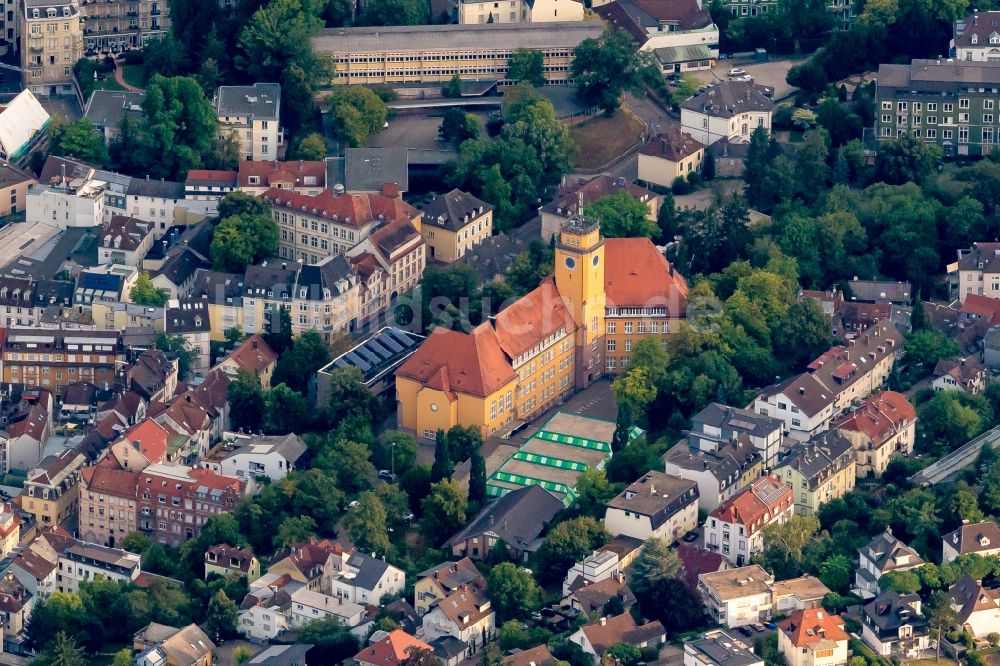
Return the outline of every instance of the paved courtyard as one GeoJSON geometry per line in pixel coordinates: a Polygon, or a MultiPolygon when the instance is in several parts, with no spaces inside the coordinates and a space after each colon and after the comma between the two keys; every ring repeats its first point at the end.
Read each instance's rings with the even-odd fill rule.
{"type": "Polygon", "coordinates": [[[792,94],[796,90],[785,81],[789,70],[794,66],[801,63],[805,59],[784,59],[760,63],[731,60],[720,60],[712,70],[706,70],[692,73],[693,75],[703,81],[708,82],[726,80],[729,69],[736,67],[743,69],[749,74],[754,77],[755,83],[774,88],[774,100],[780,100],[792,94]]]}

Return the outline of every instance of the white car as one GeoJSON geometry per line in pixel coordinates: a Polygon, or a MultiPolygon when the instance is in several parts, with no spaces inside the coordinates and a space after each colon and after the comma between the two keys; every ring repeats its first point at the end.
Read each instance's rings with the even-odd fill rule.
{"type": "Polygon", "coordinates": [[[746,71],[740,68],[733,68],[729,70],[728,75],[730,77],[740,77],[746,75],[746,71]]]}
{"type": "Polygon", "coordinates": [[[738,82],[742,82],[753,83],[754,81],[753,77],[749,75],[744,75],[733,78],[733,80],[738,82]]]}

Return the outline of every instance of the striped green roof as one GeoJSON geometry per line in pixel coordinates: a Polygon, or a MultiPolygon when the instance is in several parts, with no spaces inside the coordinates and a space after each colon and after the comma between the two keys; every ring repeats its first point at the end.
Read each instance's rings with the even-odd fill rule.
{"type": "Polygon", "coordinates": [[[582,472],[587,470],[588,466],[584,463],[577,461],[549,456],[518,450],[508,459],[511,459],[544,466],[553,467],[566,470],[582,472]]]}
{"type": "MultiPolygon", "coordinates": [[[[562,501],[566,506],[570,506],[576,500],[577,496],[574,489],[564,484],[522,475],[514,474],[498,470],[489,479],[519,486],[539,485],[543,488],[555,494],[562,496],[562,501]]],[[[504,494],[509,490],[487,483],[487,493],[493,496],[500,496],[504,494]]]]}
{"type": "Polygon", "coordinates": [[[607,453],[611,453],[611,446],[609,442],[605,442],[567,435],[544,430],[539,430],[533,437],[541,440],[559,443],[593,450],[607,453]]]}

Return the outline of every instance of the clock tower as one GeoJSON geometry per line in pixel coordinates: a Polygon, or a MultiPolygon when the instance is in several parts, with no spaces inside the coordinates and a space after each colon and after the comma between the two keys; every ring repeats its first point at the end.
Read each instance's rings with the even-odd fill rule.
{"type": "Polygon", "coordinates": [[[565,302],[577,325],[575,342],[576,348],[576,385],[578,389],[584,388],[597,378],[604,374],[605,338],[605,304],[604,238],[600,235],[599,222],[575,216],[569,220],[560,231],[555,250],[555,274],[556,288],[565,302]]]}

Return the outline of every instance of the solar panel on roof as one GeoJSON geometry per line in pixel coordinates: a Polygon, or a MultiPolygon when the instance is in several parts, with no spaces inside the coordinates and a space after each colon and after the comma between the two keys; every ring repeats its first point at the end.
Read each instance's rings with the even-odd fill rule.
{"type": "Polygon", "coordinates": [[[358,356],[365,359],[370,365],[375,365],[379,362],[379,358],[369,350],[363,347],[360,347],[355,350],[355,352],[358,356]]]}
{"type": "Polygon", "coordinates": [[[404,348],[396,341],[388,336],[380,336],[372,342],[376,342],[395,353],[401,352],[404,348]]]}
{"type": "Polygon", "coordinates": [[[389,359],[394,355],[392,350],[374,340],[372,340],[366,347],[366,349],[379,357],[383,361],[389,359]]]}
{"type": "Polygon", "coordinates": [[[367,371],[370,366],[369,362],[358,354],[356,349],[354,351],[347,353],[344,358],[352,365],[357,367],[363,371],[367,371]]]}

